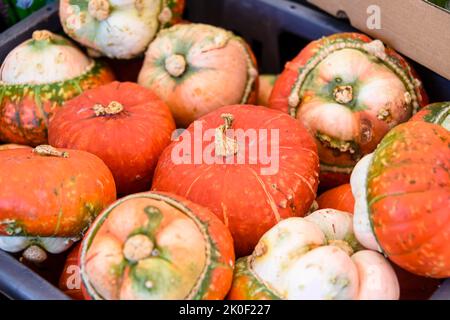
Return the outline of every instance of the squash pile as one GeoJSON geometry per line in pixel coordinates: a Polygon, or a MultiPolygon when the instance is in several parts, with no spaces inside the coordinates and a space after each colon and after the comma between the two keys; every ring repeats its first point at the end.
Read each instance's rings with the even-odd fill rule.
{"type": "Polygon", "coordinates": [[[184,0],[61,0],[60,17],[65,34],[87,50],[83,51],[64,36],[36,29],[31,38],[12,50],[0,68],[0,171],[0,249],[20,255],[38,268],[51,262],[48,258],[70,249],[58,286],[73,299],[111,300],[172,299],[342,299],[355,300],[403,298],[421,285],[434,286],[450,275],[450,102],[431,104],[416,73],[404,58],[381,42],[356,33],[335,34],[309,43],[278,75],[259,74],[256,58],[247,42],[228,30],[204,24],[181,22],[184,0]],[[112,70],[100,56],[118,59],[141,58],[142,66],[132,82],[117,82],[112,70]]]}

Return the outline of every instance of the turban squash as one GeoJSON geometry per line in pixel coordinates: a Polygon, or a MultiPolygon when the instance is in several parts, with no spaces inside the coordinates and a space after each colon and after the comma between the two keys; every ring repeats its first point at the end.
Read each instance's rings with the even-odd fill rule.
{"type": "Polygon", "coordinates": [[[61,0],[59,12],[61,23],[66,33],[76,41],[89,48],[88,52],[95,56],[104,55],[110,58],[129,59],[137,56],[143,53],[149,44],[154,38],[159,30],[179,21],[184,8],[184,0],[61,0]]]}
{"type": "Polygon", "coordinates": [[[102,62],[92,60],[86,56],[68,40],[45,30],[34,31],[32,38],[26,41],[11,51],[5,59],[0,69],[0,141],[34,146],[47,143],[47,129],[48,123],[56,110],[62,106],[64,102],[78,95],[84,91],[112,81],[114,77],[109,68],[102,62]]]}
{"type": "Polygon", "coordinates": [[[355,197],[355,232],[360,242],[365,246],[374,250],[380,250],[392,261],[406,270],[419,275],[437,278],[450,277],[450,247],[448,243],[450,232],[450,178],[448,173],[450,169],[450,132],[438,125],[420,121],[410,121],[395,128],[387,134],[373,154],[367,155],[357,164],[351,178],[352,191],[355,197]]]}
{"type": "Polygon", "coordinates": [[[0,248],[9,252],[18,252],[25,249],[23,255],[26,259],[40,262],[46,258],[46,251],[52,253],[59,253],[70,247],[74,241],[79,240],[100,211],[116,199],[116,191],[112,174],[105,164],[96,156],[84,151],[57,149],[44,144],[33,149],[23,148],[0,151],[0,248]]]}
{"type": "Polygon", "coordinates": [[[388,261],[380,254],[374,251],[363,249],[355,239],[352,226],[352,214],[332,209],[323,209],[315,212],[304,218],[290,218],[282,221],[263,235],[252,254],[237,261],[232,286],[228,298],[234,300],[286,299],[293,300],[326,299],[346,300],[399,299],[399,284],[395,273],[388,261]]]}
{"type": "Polygon", "coordinates": [[[419,111],[416,115],[411,118],[411,121],[423,121],[440,125],[446,129],[450,131],[450,102],[440,102],[438,103],[430,104],[419,111]]]}
{"type": "Polygon", "coordinates": [[[427,104],[427,97],[419,80],[406,60],[390,48],[385,47],[382,42],[357,33],[344,33],[322,38],[312,42],[301,51],[298,56],[288,63],[276,82],[269,101],[269,107],[286,112],[303,123],[315,138],[318,148],[321,165],[321,187],[334,187],[348,182],[353,167],[361,157],[373,151],[386,133],[400,123],[407,121],[414,113],[427,104]]]}
{"type": "Polygon", "coordinates": [[[227,227],[207,209],[182,198],[169,194],[148,192],[136,194],[120,199],[105,210],[94,223],[82,242],[80,261],[85,299],[103,300],[120,299],[130,300],[215,299],[223,299],[230,288],[234,264],[234,255],[232,239],[227,227]]]}
{"type": "Polygon", "coordinates": [[[244,40],[230,32],[220,28],[203,24],[179,24],[160,32],[156,38],[150,45],[147,51],[143,66],[138,77],[138,83],[153,90],[170,108],[177,124],[182,127],[186,127],[194,120],[220,107],[235,104],[256,104],[258,85],[258,73],[255,59],[250,48],[244,40]]]}

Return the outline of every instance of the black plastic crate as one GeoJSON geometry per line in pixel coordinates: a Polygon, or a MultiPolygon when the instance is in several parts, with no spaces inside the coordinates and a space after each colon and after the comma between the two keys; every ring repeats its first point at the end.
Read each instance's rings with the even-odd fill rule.
{"type": "MultiPolygon", "coordinates": [[[[187,5],[185,16],[187,20],[220,26],[233,31],[246,39],[252,47],[258,60],[260,71],[264,73],[277,73],[281,72],[285,63],[295,57],[302,48],[310,41],[331,34],[340,32],[357,31],[344,19],[338,19],[312,7],[303,0],[296,0],[290,1],[278,0],[186,0],[187,5]]],[[[10,255],[0,250],[0,293],[12,299],[67,299],[69,298],[48,282],[10,255]]],[[[33,14],[26,19],[0,34],[0,62],[16,46],[30,37],[33,31],[39,29],[47,29],[54,32],[63,32],[58,17],[58,4],[54,3],[43,8],[33,14]]],[[[450,101],[450,81],[419,65],[414,64],[423,81],[432,101],[450,101]]],[[[447,279],[433,295],[430,299],[437,300],[450,300],[450,279],[447,279]]]]}

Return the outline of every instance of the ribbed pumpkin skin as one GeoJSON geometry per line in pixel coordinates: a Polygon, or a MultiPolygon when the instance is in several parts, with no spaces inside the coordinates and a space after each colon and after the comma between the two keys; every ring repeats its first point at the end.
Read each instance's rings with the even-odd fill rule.
{"type": "Polygon", "coordinates": [[[56,113],[49,126],[49,142],[56,147],[84,150],[94,154],[103,160],[113,173],[119,195],[123,195],[148,190],[151,185],[152,176],[159,156],[165,147],[169,144],[175,125],[168,107],[152,91],[133,83],[127,82],[123,83],[115,82],[88,91],[66,103],[65,107],[56,113]],[[116,114],[96,116],[93,108],[97,103],[107,107],[113,100],[123,105],[123,110],[116,114]]]}
{"type": "Polygon", "coordinates": [[[450,119],[450,102],[441,102],[437,103],[434,103],[427,106],[422,109],[415,115],[411,119],[411,121],[423,121],[440,125],[444,127],[448,130],[450,130],[450,124],[448,119],[450,119]]]}
{"type": "Polygon", "coordinates": [[[92,69],[78,78],[66,81],[51,84],[37,85],[16,85],[0,84],[0,140],[18,144],[27,144],[32,146],[47,143],[47,127],[48,123],[55,111],[63,105],[65,101],[69,100],[87,90],[113,81],[114,77],[111,70],[103,63],[97,61],[92,69]]]}
{"type": "MultiPolygon", "coordinates": [[[[237,256],[249,255],[261,236],[281,219],[296,216],[303,216],[309,209],[315,197],[318,184],[318,160],[317,151],[314,141],[302,125],[287,115],[277,111],[255,106],[243,105],[235,105],[221,108],[199,119],[197,123],[201,123],[204,131],[217,128],[223,124],[222,114],[231,114],[234,118],[232,128],[236,130],[261,129],[269,131],[266,138],[257,143],[253,137],[241,150],[245,150],[245,160],[249,155],[249,144],[261,146],[266,140],[269,155],[271,151],[271,129],[279,130],[279,170],[274,174],[262,175],[260,169],[270,167],[259,162],[251,165],[247,159],[244,164],[239,164],[237,160],[238,154],[233,156],[234,164],[209,164],[204,161],[200,164],[195,164],[194,152],[187,156],[190,160],[189,163],[175,164],[172,159],[172,152],[185,138],[194,146],[194,123],[187,130],[191,137],[185,136],[179,142],[175,141],[165,149],[159,160],[153,182],[153,190],[175,193],[210,209],[229,227],[233,237],[237,256]]],[[[207,150],[211,141],[203,141],[202,150],[207,150]]],[[[215,159],[219,158],[214,154],[215,159]]]]}
{"type": "Polygon", "coordinates": [[[97,157],[84,151],[66,150],[69,154],[68,158],[36,155],[31,149],[21,149],[5,150],[0,152],[0,235],[12,235],[8,230],[15,226],[22,228],[20,233],[13,233],[17,236],[23,235],[47,237],[78,237],[85,230],[101,210],[116,199],[116,193],[114,181],[111,173],[104,163],[97,157]]]}
{"type": "Polygon", "coordinates": [[[353,213],[354,209],[355,200],[352,193],[350,184],[345,184],[338,187],[329,190],[320,195],[317,199],[319,209],[325,209],[329,208],[351,213],[353,213]]]}
{"type": "Polygon", "coordinates": [[[448,174],[450,167],[450,132],[439,126],[423,122],[408,122],[393,129],[383,140],[377,149],[368,173],[367,184],[367,200],[374,233],[384,253],[394,262],[403,268],[415,274],[439,278],[450,277],[450,247],[447,242],[450,231],[449,209],[450,205],[450,178],[448,174]]]}
{"type": "Polygon", "coordinates": [[[61,291],[73,299],[78,300],[83,300],[83,296],[81,286],[81,278],[79,262],[79,254],[81,246],[80,247],[81,243],[79,243],[74,247],[72,248],[67,257],[59,281],[58,286],[61,291]]]}
{"type": "Polygon", "coordinates": [[[161,299],[185,298],[197,300],[223,299],[231,286],[234,264],[234,252],[232,238],[227,228],[207,209],[178,196],[165,193],[148,192],[132,195],[119,200],[104,211],[93,224],[82,243],[81,259],[83,286],[83,293],[86,299],[150,299],[156,295],[161,299]],[[152,254],[135,263],[131,262],[125,258],[126,241],[136,234],[149,236],[159,254],[152,254]],[[187,297],[178,297],[179,283],[175,284],[171,281],[161,282],[168,273],[173,272],[173,277],[165,278],[180,281],[178,277],[187,278],[195,284],[187,297]],[[202,235],[202,240],[187,237],[192,230],[191,225],[186,222],[194,223],[202,235]],[[199,278],[192,278],[192,269],[196,269],[201,263],[202,272],[199,278]],[[187,250],[180,242],[180,238],[197,244],[187,250]],[[99,275],[89,271],[96,266],[106,271],[99,275]],[[151,278],[152,284],[143,289],[138,280],[148,282],[151,278]],[[149,205],[160,210],[149,214],[149,205]],[[121,268],[121,273],[110,273],[106,270],[120,270],[115,267],[121,268]],[[205,260],[200,261],[195,258],[202,256],[205,249],[205,260]],[[99,288],[103,288],[104,296],[99,295],[99,288]],[[120,267],[114,265],[113,261],[119,261],[120,267]],[[144,275],[150,277],[143,280],[144,275]],[[113,284],[118,284],[117,289],[113,284]]]}
{"type": "MultiPolygon", "coordinates": [[[[351,170],[360,158],[364,155],[372,152],[385,134],[396,124],[408,120],[413,113],[412,106],[402,107],[394,94],[389,92],[395,84],[393,76],[387,80],[383,78],[389,73],[378,68],[384,64],[378,61],[368,67],[368,60],[364,66],[344,67],[343,60],[334,59],[329,65],[321,64],[314,67],[307,75],[301,86],[302,95],[294,112],[289,104],[289,98],[303,69],[307,69],[309,64],[322,55],[329,57],[333,54],[339,54],[340,48],[331,54],[327,51],[333,46],[339,46],[335,42],[363,45],[371,43],[372,39],[362,34],[354,33],[340,33],[311,42],[292,61],[288,63],[276,82],[269,100],[269,107],[289,113],[304,123],[314,136],[318,147],[321,165],[321,171],[320,180],[322,188],[332,188],[349,182],[351,170]],[[348,103],[337,103],[329,97],[333,87],[349,84],[353,87],[353,100],[348,103]],[[328,138],[337,139],[336,143],[350,142],[355,153],[343,152],[337,148],[330,148],[319,136],[319,129],[323,127],[325,123],[328,138]],[[391,95],[387,108],[391,108],[389,117],[384,120],[380,120],[378,112],[382,111],[386,106],[379,104],[377,95],[369,96],[373,92],[380,90],[382,94],[391,95]],[[384,83],[383,88],[389,87],[391,89],[381,90],[370,81],[390,81],[391,87],[384,83]],[[329,78],[337,73],[337,80],[329,78]],[[363,99],[359,94],[365,90],[363,99]],[[336,108],[336,104],[340,104],[342,108],[336,108]],[[365,68],[363,73],[358,67],[365,68]]],[[[428,100],[427,96],[415,72],[404,59],[391,48],[385,47],[385,53],[395,64],[399,69],[403,70],[413,85],[413,91],[418,98],[419,107],[426,105],[428,100]]],[[[348,57],[348,51],[346,56],[341,57],[350,63],[354,61],[348,57]]]]}
{"type": "Polygon", "coordinates": [[[189,24],[180,24],[161,31],[147,49],[144,63],[138,77],[138,83],[153,90],[161,99],[167,103],[178,126],[185,128],[200,117],[221,107],[236,104],[253,104],[257,103],[258,85],[258,73],[256,60],[248,44],[241,38],[226,30],[209,25],[193,23],[189,24]]]}

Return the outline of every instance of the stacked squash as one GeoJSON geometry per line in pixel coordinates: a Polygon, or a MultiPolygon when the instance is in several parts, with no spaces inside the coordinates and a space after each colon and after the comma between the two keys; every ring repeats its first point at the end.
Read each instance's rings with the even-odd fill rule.
{"type": "Polygon", "coordinates": [[[356,33],[337,34],[311,42],[285,68],[281,75],[259,75],[256,58],[246,41],[226,29],[198,23],[180,23],[184,0],[111,1],[107,0],[61,0],[60,21],[67,35],[87,48],[89,56],[128,59],[146,55],[136,82],[118,82],[105,62],[91,58],[64,37],[45,30],[35,31],[32,37],[10,52],[0,69],[0,140],[6,144],[0,146],[0,249],[17,253],[40,266],[50,254],[60,254],[79,241],[70,252],[59,285],[72,298],[97,300],[124,299],[399,299],[402,284],[397,277],[399,267],[417,275],[438,279],[450,277],[449,215],[450,199],[450,103],[429,104],[421,82],[406,60],[381,42],[356,33]]]}

